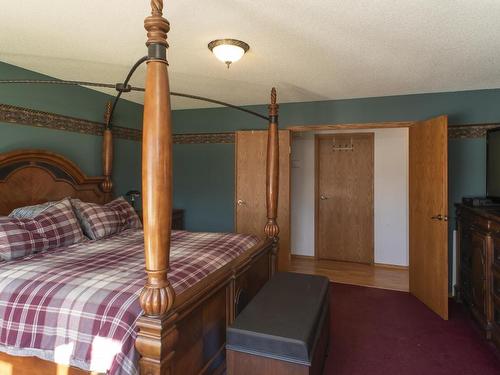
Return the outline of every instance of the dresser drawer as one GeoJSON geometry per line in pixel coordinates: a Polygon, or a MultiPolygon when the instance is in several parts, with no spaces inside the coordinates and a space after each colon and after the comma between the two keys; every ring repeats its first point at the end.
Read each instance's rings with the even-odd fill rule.
{"type": "Polygon", "coordinates": [[[491,296],[492,310],[492,314],[491,335],[494,343],[500,350],[500,267],[496,265],[492,265],[492,270],[491,296]]]}
{"type": "Polygon", "coordinates": [[[473,308],[477,310],[477,312],[480,316],[485,317],[487,313],[487,304],[486,300],[488,296],[486,292],[487,278],[487,239],[481,232],[471,231],[470,265],[470,277],[471,299],[473,308]]]}
{"type": "Polygon", "coordinates": [[[497,347],[499,350],[500,348],[500,300],[498,297],[492,296],[493,308],[493,314],[491,328],[491,336],[494,343],[497,347]]]}
{"type": "Polygon", "coordinates": [[[499,267],[500,270],[500,238],[497,233],[495,235],[493,238],[493,263],[499,267]]]}
{"type": "MultiPolygon", "coordinates": [[[[493,304],[497,306],[499,310],[500,308],[500,267],[496,265],[492,265],[492,275],[491,292],[493,299],[493,304]]],[[[500,325],[500,320],[499,323],[500,325]]]]}
{"type": "Polygon", "coordinates": [[[491,223],[487,218],[475,215],[467,211],[463,213],[462,214],[460,220],[466,226],[472,229],[477,230],[483,232],[488,232],[490,227],[491,223]]]}
{"type": "Polygon", "coordinates": [[[465,271],[462,267],[462,271],[460,274],[461,283],[460,288],[461,297],[464,302],[468,305],[470,305],[473,303],[472,298],[472,289],[470,277],[470,271],[465,271]]]}
{"type": "Polygon", "coordinates": [[[472,244],[471,231],[469,228],[462,226],[462,230],[459,232],[461,233],[460,240],[460,264],[462,268],[466,268],[466,269],[470,274],[471,262],[471,256],[472,244]]]}
{"type": "Polygon", "coordinates": [[[500,298],[496,297],[493,297],[493,314],[491,327],[492,329],[492,335],[496,345],[500,345],[500,298]]]}

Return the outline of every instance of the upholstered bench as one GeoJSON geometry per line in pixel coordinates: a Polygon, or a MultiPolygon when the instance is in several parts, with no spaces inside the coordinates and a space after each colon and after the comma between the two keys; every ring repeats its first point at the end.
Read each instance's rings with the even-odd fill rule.
{"type": "Polygon", "coordinates": [[[227,375],[256,375],[269,374],[278,375],[321,374],[327,349],[329,336],[329,280],[325,277],[291,273],[277,273],[261,290],[239,315],[227,331],[227,375]]]}

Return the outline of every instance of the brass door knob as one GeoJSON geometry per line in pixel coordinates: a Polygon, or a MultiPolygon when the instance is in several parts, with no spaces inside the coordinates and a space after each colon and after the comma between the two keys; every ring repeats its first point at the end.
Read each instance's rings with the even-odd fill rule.
{"type": "Polygon", "coordinates": [[[327,197],[328,196],[322,195],[320,197],[321,200],[326,200],[329,198],[327,197]]]}
{"type": "Polygon", "coordinates": [[[431,217],[432,220],[443,221],[448,221],[448,217],[447,215],[443,215],[439,214],[431,217]]]}

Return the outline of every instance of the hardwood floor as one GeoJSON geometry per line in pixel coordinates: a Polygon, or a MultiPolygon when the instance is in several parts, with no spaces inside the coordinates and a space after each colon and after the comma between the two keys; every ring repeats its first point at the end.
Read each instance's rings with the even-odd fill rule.
{"type": "Polygon", "coordinates": [[[321,275],[328,277],[330,281],[339,283],[394,290],[409,292],[409,273],[407,268],[382,265],[371,265],[355,263],[324,260],[314,260],[314,258],[292,256],[292,258],[289,271],[294,272],[310,274],[321,275]]]}

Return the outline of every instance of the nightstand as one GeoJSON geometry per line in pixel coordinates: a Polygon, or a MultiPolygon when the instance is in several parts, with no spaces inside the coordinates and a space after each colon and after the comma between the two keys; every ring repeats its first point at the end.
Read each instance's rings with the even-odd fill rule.
{"type": "Polygon", "coordinates": [[[184,210],[182,209],[175,209],[174,207],[172,217],[172,229],[177,230],[183,230],[185,229],[184,222],[184,210]]]}
{"type": "MultiPolygon", "coordinates": [[[[175,230],[183,230],[185,229],[184,224],[184,210],[182,209],[175,209],[174,207],[172,215],[172,229],[175,230]]],[[[142,223],[143,219],[142,210],[136,210],[136,212],[142,223]]]]}

